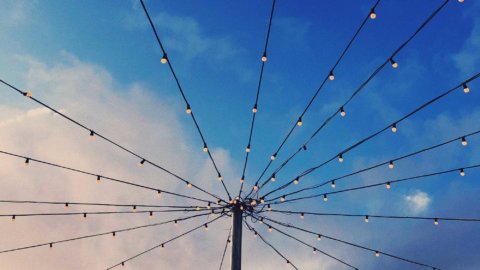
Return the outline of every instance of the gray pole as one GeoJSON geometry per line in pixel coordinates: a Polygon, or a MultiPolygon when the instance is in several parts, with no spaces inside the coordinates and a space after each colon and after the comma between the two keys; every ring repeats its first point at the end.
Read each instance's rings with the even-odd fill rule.
{"type": "Polygon", "coordinates": [[[241,261],[242,239],[242,226],[243,216],[242,218],[243,213],[238,206],[233,206],[232,231],[232,239],[231,262],[231,270],[241,270],[241,261]]]}

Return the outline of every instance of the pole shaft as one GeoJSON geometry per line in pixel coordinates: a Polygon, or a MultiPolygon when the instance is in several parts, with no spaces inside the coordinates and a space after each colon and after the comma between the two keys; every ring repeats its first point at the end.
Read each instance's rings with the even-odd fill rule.
{"type": "Polygon", "coordinates": [[[242,211],[237,207],[233,208],[232,229],[232,239],[231,262],[231,270],[241,270],[241,261],[242,239],[242,220],[243,222],[242,211]]]}

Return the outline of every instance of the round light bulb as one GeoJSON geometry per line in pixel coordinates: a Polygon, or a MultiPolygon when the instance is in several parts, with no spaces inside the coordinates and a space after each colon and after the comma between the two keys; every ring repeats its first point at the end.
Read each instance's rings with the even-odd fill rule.
{"type": "Polygon", "coordinates": [[[276,154],[275,154],[271,156],[271,159],[272,161],[276,159],[276,154]]]}
{"type": "Polygon", "coordinates": [[[331,183],[331,187],[334,188],[336,187],[336,185],[334,180],[332,180],[331,183]]]}
{"type": "Polygon", "coordinates": [[[392,169],[394,168],[394,164],[393,161],[390,161],[388,166],[391,170],[392,169]]]}
{"type": "Polygon", "coordinates": [[[468,144],[468,143],[465,137],[462,137],[462,138],[461,142],[463,146],[467,146],[468,144]]]}
{"type": "Polygon", "coordinates": [[[297,122],[297,124],[298,126],[302,126],[303,124],[301,117],[300,117],[297,122]]]}
{"type": "Polygon", "coordinates": [[[391,188],[391,183],[389,182],[386,183],[386,188],[389,189],[391,188]]]}
{"type": "Polygon", "coordinates": [[[369,15],[371,19],[376,19],[377,17],[376,13],[375,13],[374,9],[372,9],[369,15]]]}
{"type": "Polygon", "coordinates": [[[470,91],[470,90],[466,83],[465,83],[461,86],[463,86],[463,89],[464,93],[469,93],[470,91]]]}

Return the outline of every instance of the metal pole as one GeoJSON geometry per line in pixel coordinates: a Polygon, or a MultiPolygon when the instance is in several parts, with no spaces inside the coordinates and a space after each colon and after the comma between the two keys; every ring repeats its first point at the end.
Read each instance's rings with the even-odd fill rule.
{"type": "Polygon", "coordinates": [[[232,230],[232,239],[231,262],[231,270],[241,270],[241,260],[242,240],[242,226],[243,216],[242,218],[243,213],[238,206],[233,207],[232,230]]]}

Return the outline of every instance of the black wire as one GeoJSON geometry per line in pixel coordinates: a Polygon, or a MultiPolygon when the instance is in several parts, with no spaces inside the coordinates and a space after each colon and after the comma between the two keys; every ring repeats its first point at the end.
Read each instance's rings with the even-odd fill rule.
{"type": "MultiPolygon", "coordinates": [[[[338,183],[338,180],[341,180],[351,176],[371,170],[388,164],[391,162],[395,162],[406,158],[414,156],[427,151],[432,150],[437,148],[457,141],[463,138],[474,136],[480,133],[480,130],[478,130],[473,132],[463,135],[453,139],[448,140],[438,144],[428,147],[422,149],[405,155],[388,160],[357,171],[333,178],[329,181],[326,181],[320,184],[315,185],[295,191],[288,193],[283,196],[288,196],[310,190],[320,188],[332,182],[333,181],[338,183]]],[[[278,199],[282,196],[278,196],[267,201],[273,201],[278,199]]]]}
{"type": "MultiPolygon", "coordinates": [[[[369,13],[363,20],[359,27],[342,52],[337,60],[333,66],[331,70],[333,72],[345,55],[350,48],[356,38],[364,27],[366,23],[369,19],[369,13]]],[[[306,113],[320,92],[327,81],[330,74],[327,74],[317,90],[316,91],[301,114],[299,118],[302,118],[306,113]]],[[[274,154],[276,157],[297,126],[297,122],[295,122],[277,149],[274,154]]],[[[271,159],[261,174],[256,181],[255,185],[258,185],[259,182],[272,163],[271,159]]],[[[381,0],[377,0],[372,8],[373,9],[377,7],[381,0]]],[[[248,194],[250,195],[252,191],[248,194]]]]}
{"type": "Polygon", "coordinates": [[[229,232],[225,246],[222,257],[221,262],[219,268],[219,270],[223,269],[222,268],[222,267],[226,253],[229,242],[230,244],[231,229],[230,227],[229,232]]]}
{"type": "Polygon", "coordinates": [[[130,181],[122,180],[94,173],[57,164],[41,160],[34,158],[24,156],[0,150],[0,154],[2,154],[20,158],[24,159],[28,158],[31,163],[33,161],[38,163],[55,167],[83,174],[92,176],[99,177],[104,180],[115,182],[128,185],[142,188],[150,190],[171,195],[203,202],[212,203],[212,202],[207,200],[201,199],[194,197],[173,192],[168,191],[143,185],[134,183],[130,181]]]}
{"type": "MultiPolygon", "coordinates": [[[[369,76],[367,80],[362,83],[352,94],[343,105],[327,118],[322,124],[311,136],[306,142],[301,145],[300,149],[308,144],[328,123],[340,112],[342,108],[346,107],[357,94],[382,70],[405,46],[412,41],[415,36],[427,25],[435,16],[446,4],[450,0],[446,0],[429,16],[411,36],[395,50],[393,54],[388,58],[369,76]]],[[[297,155],[301,151],[298,151],[291,155],[291,156],[285,164],[275,171],[277,172],[287,164],[293,157],[297,155]]],[[[266,179],[257,192],[264,186],[269,183],[269,179],[266,179]]],[[[330,161],[334,159],[333,157],[330,161]]]]}
{"type": "MultiPolygon", "coordinates": [[[[89,128],[73,119],[69,117],[57,110],[44,103],[33,97],[29,97],[32,100],[64,118],[78,126],[88,131],[98,137],[119,148],[138,158],[144,162],[146,162],[157,168],[158,168],[176,178],[182,181],[186,184],[190,183],[190,182],[163,167],[152,162],[130,150],[113,141],[89,128]]],[[[0,79],[0,82],[7,86],[11,89],[27,97],[26,92],[24,92],[12,85],[0,79]]],[[[191,183],[193,187],[217,199],[223,200],[217,196],[191,183]]]]}
{"type": "MultiPolygon", "coordinates": [[[[0,200],[0,203],[26,204],[35,204],[58,205],[64,205],[69,206],[73,205],[88,206],[96,206],[119,207],[133,207],[133,206],[145,208],[195,208],[198,206],[181,206],[157,205],[135,204],[136,203],[130,204],[124,204],[102,203],[80,202],[71,202],[67,201],[63,202],[53,201],[44,201],[22,200],[0,200]]],[[[204,206],[199,208],[205,208],[204,206]]]]}
{"type": "MultiPolygon", "coordinates": [[[[266,38],[264,50],[264,55],[266,55],[268,46],[271,28],[275,7],[276,0],[272,0],[272,6],[270,16],[266,38]]],[[[258,107],[259,99],[261,88],[265,64],[265,63],[266,62],[262,61],[260,73],[258,83],[255,102],[254,107],[256,110],[258,107]]],[[[252,119],[250,127],[249,136],[247,147],[250,148],[253,134],[254,126],[257,112],[252,113],[252,119]]],[[[242,179],[246,178],[245,177],[246,170],[249,156],[249,152],[250,151],[246,152],[245,158],[242,175],[242,179]]],[[[241,195],[244,184],[242,181],[241,186],[239,192],[239,196],[241,195]]]]}
{"type": "Polygon", "coordinates": [[[262,235],[258,233],[255,229],[250,226],[246,220],[244,220],[244,222],[249,230],[252,231],[258,235],[261,240],[267,245],[271,248],[290,265],[295,269],[298,270],[298,268],[277,249],[274,246],[264,239],[262,235]]]}
{"type": "Polygon", "coordinates": [[[472,169],[480,167],[480,163],[476,165],[469,166],[453,169],[437,172],[410,177],[394,180],[368,185],[351,188],[318,194],[285,200],[285,202],[274,202],[269,204],[276,204],[288,202],[292,202],[300,200],[308,199],[334,194],[342,193],[351,191],[364,189],[390,184],[407,181],[416,180],[428,177],[430,177],[450,173],[454,172],[458,172],[462,170],[472,169]]]}
{"type": "Polygon", "coordinates": [[[264,216],[261,217],[265,220],[268,220],[279,225],[289,228],[291,228],[304,232],[315,235],[320,236],[323,238],[328,239],[348,245],[362,249],[374,252],[378,252],[380,254],[393,258],[406,262],[422,266],[440,270],[440,268],[429,265],[408,259],[398,256],[376,249],[369,248],[358,244],[353,243],[343,240],[326,235],[322,233],[314,232],[295,226],[291,224],[287,224],[282,222],[279,222],[264,216]]]}
{"type": "Polygon", "coordinates": [[[115,268],[118,266],[123,265],[127,262],[132,260],[151,251],[160,247],[162,247],[166,244],[184,236],[191,233],[192,232],[197,230],[202,227],[211,223],[219,219],[225,215],[223,214],[212,220],[207,222],[187,231],[168,240],[164,242],[146,250],[133,256],[126,259],[119,263],[112,266],[106,269],[109,270],[115,268]]]}
{"type": "Polygon", "coordinates": [[[53,241],[40,244],[33,245],[0,251],[0,253],[7,253],[17,251],[34,248],[44,246],[49,246],[55,244],[69,242],[73,241],[78,240],[112,234],[113,232],[117,233],[135,230],[143,228],[158,226],[170,223],[177,221],[182,221],[187,220],[193,218],[209,215],[208,212],[204,214],[199,214],[187,217],[174,219],[163,222],[144,225],[140,226],[125,228],[123,229],[106,232],[77,237],[68,239],[53,241]]]}
{"type": "MultiPolygon", "coordinates": [[[[160,39],[152,20],[144,3],[143,0],[140,0],[142,7],[151,27],[153,31],[158,44],[159,44],[160,48],[164,55],[167,55],[166,51],[160,39]]],[[[191,105],[190,104],[187,99],[182,87],[176,74],[174,70],[170,59],[168,57],[167,63],[172,74],[174,78],[180,93],[187,107],[191,105]]],[[[195,117],[193,111],[190,114],[190,115],[194,123],[197,130],[204,145],[208,145],[205,138],[195,117]]],[[[207,152],[210,159],[216,171],[219,176],[221,175],[217,166],[210,151],[207,146],[207,152]]],[[[222,180],[221,183],[224,188],[230,200],[231,200],[230,194],[224,182],[222,180]]]]}
{"type": "MultiPolygon", "coordinates": [[[[305,176],[313,172],[329,163],[334,160],[340,155],[343,155],[348,152],[352,150],[366,142],[376,137],[392,127],[392,124],[388,124],[388,125],[381,129],[366,137],[352,145],[343,150],[342,151],[321,164],[308,169],[296,176],[295,178],[305,176]]],[[[417,113],[428,106],[445,97],[452,93],[456,90],[460,88],[466,83],[470,82],[479,78],[480,77],[480,73],[475,74],[475,75],[435,97],[424,103],[409,113],[392,123],[397,124],[402,122],[406,119],[417,113]]],[[[265,194],[264,197],[265,197],[275,192],[283,189],[287,187],[293,183],[291,181],[265,194]]],[[[269,183],[268,178],[264,183],[269,183]]]]}

